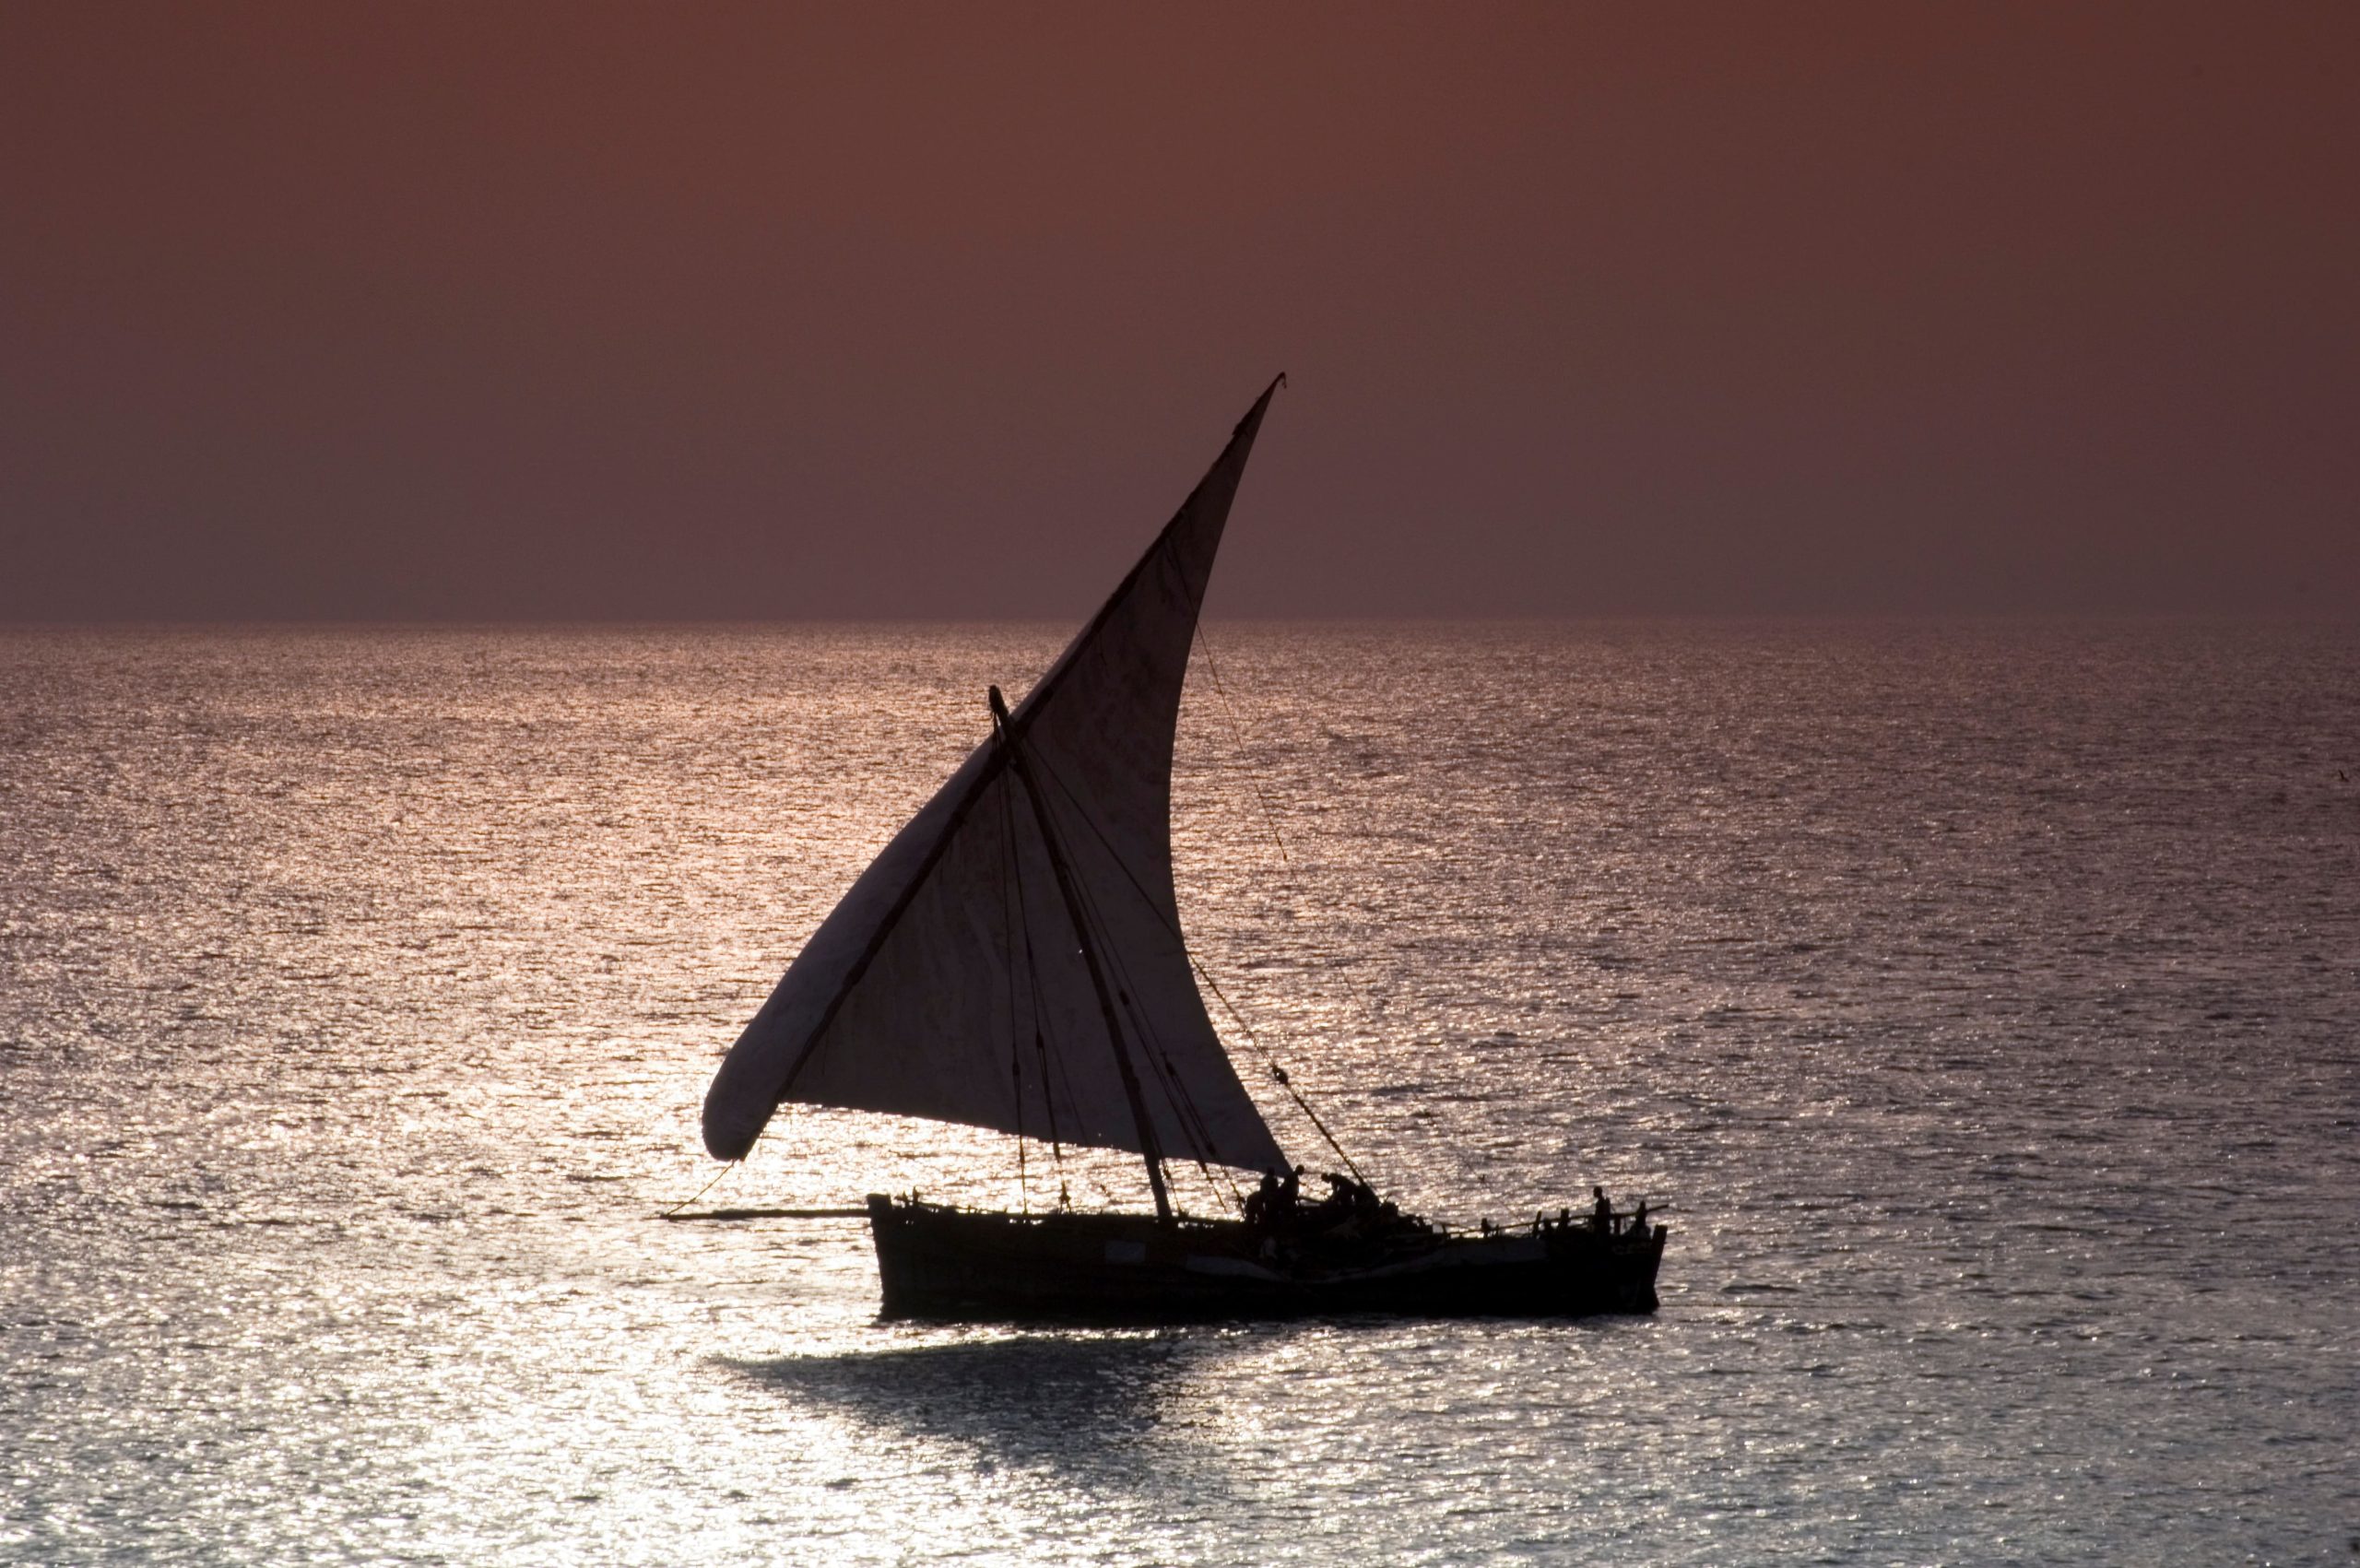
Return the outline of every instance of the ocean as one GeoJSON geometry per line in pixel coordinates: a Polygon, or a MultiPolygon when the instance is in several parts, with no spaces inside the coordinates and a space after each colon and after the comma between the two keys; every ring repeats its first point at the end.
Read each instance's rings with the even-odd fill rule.
{"type": "MultiPolygon", "coordinates": [[[[1267,1076],[1280,1061],[1377,1185],[1437,1220],[1519,1223],[1603,1186],[1671,1225],[1657,1315],[1565,1322],[1338,1322],[1098,1333],[880,1324],[865,1228],[848,1221],[665,1222],[673,1206],[830,1206],[884,1190],[993,1205],[1145,1205],[1133,1164],[882,1117],[789,1108],[741,1168],[703,1159],[696,1115],[716,1060],[856,871],[987,729],[986,683],[1019,691],[1063,643],[1065,626],[0,631],[0,1561],[28,1563],[2202,1563],[2350,1562],[2360,1522],[2360,627],[2187,622],[1211,625],[1184,714],[1174,801],[1178,888],[1192,947],[1246,1026],[1214,1009],[1282,1142],[1317,1170],[1325,1150],[1267,1076]]],[[[1191,1168],[1175,1190],[1200,1211],[1219,1195],[1191,1168]]]]}

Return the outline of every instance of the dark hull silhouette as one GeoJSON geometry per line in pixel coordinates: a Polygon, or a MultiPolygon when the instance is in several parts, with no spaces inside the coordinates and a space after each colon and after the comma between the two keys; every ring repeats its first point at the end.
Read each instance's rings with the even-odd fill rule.
{"type": "Polygon", "coordinates": [[[1275,1234],[1233,1220],[1182,1220],[1165,1225],[1146,1215],[1054,1213],[1033,1216],[962,1209],[872,1195],[867,1200],[888,1318],[1148,1324],[1369,1314],[1411,1316],[1549,1316],[1652,1313],[1666,1227],[1603,1233],[1581,1223],[1469,1237],[1411,1227],[1378,1237],[1275,1234]]]}

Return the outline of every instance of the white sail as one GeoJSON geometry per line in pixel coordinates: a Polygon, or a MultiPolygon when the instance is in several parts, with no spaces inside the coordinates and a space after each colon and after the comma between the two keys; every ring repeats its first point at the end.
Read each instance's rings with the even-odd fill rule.
{"type": "Polygon", "coordinates": [[[1182,685],[1199,607],[1233,497],[1276,382],[1243,419],[1220,458],[1121,584],[1009,717],[892,840],[821,925],[725,1059],[704,1101],[704,1142],[717,1159],[741,1158],[782,1101],[910,1114],[1069,1142],[1254,1169],[1284,1164],[1284,1157],[1221,1049],[1194,982],[1174,898],[1169,834],[1170,771],[1182,685]],[[1072,912],[1077,903],[1101,974],[1094,982],[1072,912]],[[1065,867],[1065,886],[1040,823],[1044,814],[1065,867]]]}

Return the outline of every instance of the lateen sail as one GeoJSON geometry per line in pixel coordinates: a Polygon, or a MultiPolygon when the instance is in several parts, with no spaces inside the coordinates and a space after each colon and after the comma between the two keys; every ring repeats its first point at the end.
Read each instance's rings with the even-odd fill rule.
{"type": "Polygon", "coordinates": [[[717,1159],[742,1157],[782,1101],[900,1114],[1148,1153],[1033,804],[1009,759],[1020,746],[1078,895],[1161,1154],[1251,1169],[1284,1164],[1284,1157],[1223,1053],[1195,984],[1174,904],[1169,836],[1170,770],[1184,675],[1205,587],[1237,484],[1276,383],[1251,407],[1216,463],[1122,584],[1009,717],[1006,739],[987,738],[882,852],[819,928],[726,1056],[703,1104],[704,1142],[717,1159]]]}

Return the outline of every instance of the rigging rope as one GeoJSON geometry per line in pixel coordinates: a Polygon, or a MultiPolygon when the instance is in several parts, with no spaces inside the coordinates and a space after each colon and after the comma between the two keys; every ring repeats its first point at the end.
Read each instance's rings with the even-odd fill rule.
{"type": "Polygon", "coordinates": [[[1003,790],[1002,833],[1007,891],[1003,901],[1004,970],[1009,990],[1009,1032],[1021,1211],[1029,1214],[1022,1060],[1018,1032],[1018,1010],[1014,953],[1018,925],[1022,916],[1021,875],[1007,795],[1003,790]],[[1014,919],[1009,916],[1008,906],[1012,900],[1017,910],[1014,919]]]}
{"type": "MultiPolygon", "coordinates": [[[[1154,1026],[1134,997],[1134,988],[1119,946],[1112,940],[1112,931],[1088,883],[1077,881],[1071,890],[1078,915],[1092,927],[1090,932],[1077,932],[1077,938],[1087,944],[1111,973],[1115,998],[1147,1059],[1153,1080],[1162,1091],[1164,1102],[1199,1150],[1215,1147],[1210,1131],[1154,1026]]],[[[1044,801],[1041,819],[1047,831],[1059,836],[1058,849],[1070,863],[1073,857],[1054,813],[1044,801]]],[[[1054,772],[1052,778],[1087,823],[1090,817],[1054,772]]],[[[1213,1183],[1210,1167],[1200,1154],[1195,1162],[1210,1185],[1213,1183]]],[[[1235,1201],[1242,1206],[1242,1193],[1233,1192],[1235,1201]]]]}
{"type": "Polygon", "coordinates": [[[1301,1091],[1294,1087],[1290,1074],[1257,1037],[1250,1025],[1198,960],[1190,955],[1191,966],[1264,1060],[1272,1079],[1281,1087],[1357,1181],[1369,1185],[1358,1167],[1301,1091]]]}
{"type": "Polygon", "coordinates": [[[1187,955],[1191,968],[1220,1002],[1265,1062],[1273,1077],[1356,1180],[1367,1184],[1358,1166],[1299,1090],[1273,1054],[1259,1039],[1241,1012],[1186,947],[1185,937],[1164,914],[1161,906],[1082,806],[1079,797],[1047,758],[1033,754],[1043,772],[1065,797],[1144,902],[1187,955]]]}
{"type": "Polygon", "coordinates": [[[690,1197],[681,1200],[663,1211],[661,1217],[669,1218],[683,1208],[702,1199],[725,1178],[733,1173],[742,1162],[742,1159],[728,1161],[718,1173],[690,1197]]]}
{"type": "MultiPolygon", "coordinates": [[[[1363,1179],[1357,1166],[1304,1096],[1293,1086],[1287,1071],[1260,1042],[1240,1012],[1192,953],[1190,961],[1193,969],[1262,1056],[1271,1075],[1356,1179],[1363,1179]]],[[[1207,673],[1233,730],[1233,744],[1243,753],[1245,738],[1244,725],[1221,678],[1210,639],[1200,619],[1193,628],[1196,643],[1203,655],[1207,673]]],[[[1283,867],[1292,870],[1292,861],[1280,834],[1277,817],[1259,772],[1248,767],[1245,771],[1252,783],[1268,828],[1283,867]]]]}
{"type": "MultiPolygon", "coordinates": [[[[1245,737],[1243,725],[1221,678],[1202,621],[1198,620],[1193,628],[1197,644],[1203,654],[1207,671],[1223,711],[1232,726],[1233,743],[1242,755],[1245,737]]],[[[1291,869],[1292,862],[1279,830],[1278,819],[1258,772],[1248,768],[1244,770],[1253,785],[1263,812],[1265,822],[1283,866],[1291,869]]]]}
{"type": "MultiPolygon", "coordinates": [[[[1055,1168],[1059,1183],[1060,1207],[1069,1207],[1061,1138],[1056,1121],[1056,1086],[1052,1080],[1052,1063],[1040,1019],[1041,989],[1036,949],[1031,938],[1028,905],[1024,894],[1012,790],[1001,788],[1003,835],[1009,870],[1009,885],[1016,916],[1008,930],[1011,945],[1021,937],[1025,959],[1026,995],[1031,1004],[1033,1044],[1055,1168]]],[[[1021,1128],[1021,1048],[1016,1037],[1015,969],[1011,951],[1009,966],[1012,1068],[1018,1090],[1020,1197],[1025,1196],[1024,1143],[1021,1128]]],[[[1070,1101],[1070,1083],[1066,1088],[1070,1101]]]]}

